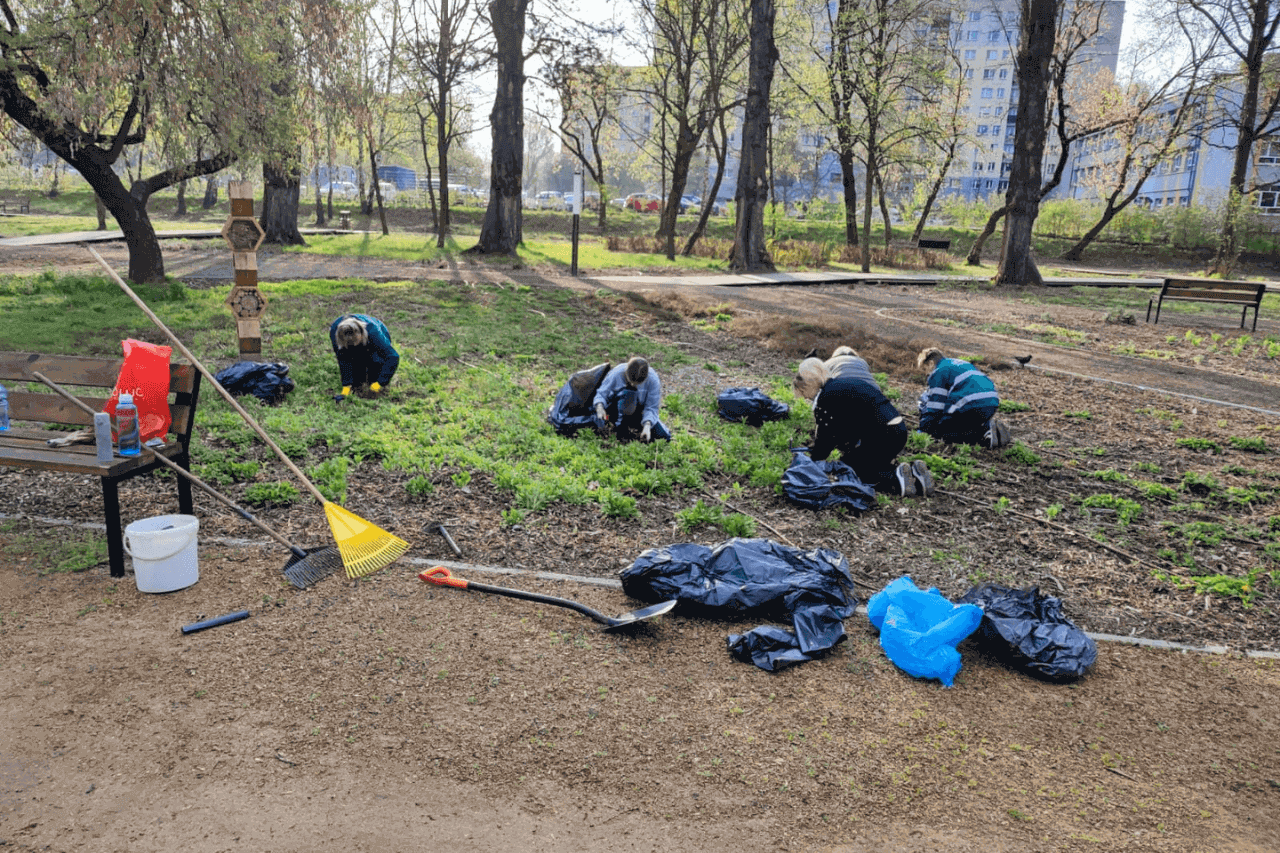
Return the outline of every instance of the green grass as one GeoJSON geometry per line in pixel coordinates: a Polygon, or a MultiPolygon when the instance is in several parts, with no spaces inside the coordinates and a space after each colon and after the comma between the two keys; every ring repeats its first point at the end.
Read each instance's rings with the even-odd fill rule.
{"type": "MultiPolygon", "coordinates": [[[[572,440],[556,435],[544,421],[544,412],[569,372],[605,359],[618,362],[633,354],[645,354],[660,373],[682,367],[701,371],[704,360],[639,335],[632,320],[617,329],[601,316],[665,312],[642,300],[605,293],[586,295],[507,284],[464,288],[440,282],[372,282],[350,279],[272,283],[263,287],[270,301],[264,320],[263,358],[287,362],[297,387],[280,407],[266,407],[250,396],[240,401],[330,500],[341,503],[356,465],[376,464],[409,474],[406,498],[464,486],[484,478],[510,497],[504,521],[519,524],[555,502],[596,506],[606,518],[623,519],[636,515],[646,498],[700,492],[708,476],[729,477],[751,487],[775,487],[790,459],[789,448],[803,443],[814,422],[808,407],[794,406],[792,419],[753,429],[719,420],[711,387],[694,396],[671,392],[664,398],[663,417],[675,436],[671,442],[621,444],[588,432],[572,440]],[[332,401],[339,379],[326,331],[333,317],[356,308],[384,319],[403,358],[395,380],[380,400],[332,401]]],[[[14,350],[117,355],[123,337],[160,338],[148,319],[107,279],[45,275],[0,279],[0,334],[14,350]]],[[[197,468],[222,483],[256,480],[244,492],[245,502],[259,507],[309,499],[235,412],[213,393],[204,393],[192,448],[197,468]]],[[[139,294],[212,371],[234,360],[238,347],[223,288],[192,290],[177,286],[139,289],[139,294]]],[[[716,523],[729,535],[751,535],[754,523],[740,514],[725,514],[716,523]]],[[[795,403],[785,376],[762,390],[783,402],[795,403]]]]}

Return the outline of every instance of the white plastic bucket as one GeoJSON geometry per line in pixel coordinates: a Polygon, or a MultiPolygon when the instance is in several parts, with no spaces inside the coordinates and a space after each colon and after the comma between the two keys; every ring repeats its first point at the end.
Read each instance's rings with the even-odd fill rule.
{"type": "Polygon", "coordinates": [[[158,593],[179,590],[194,584],[198,579],[197,535],[199,523],[197,517],[190,515],[175,514],[142,519],[127,525],[124,532],[124,549],[132,558],[137,588],[141,593],[158,593]]]}

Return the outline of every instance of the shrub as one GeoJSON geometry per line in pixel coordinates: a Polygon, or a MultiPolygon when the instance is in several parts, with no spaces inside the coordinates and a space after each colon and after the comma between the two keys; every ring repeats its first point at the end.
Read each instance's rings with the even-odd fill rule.
{"type": "Polygon", "coordinates": [[[244,497],[245,502],[254,506],[285,506],[294,503],[300,496],[299,489],[288,483],[275,482],[253,484],[246,489],[244,497]]]}

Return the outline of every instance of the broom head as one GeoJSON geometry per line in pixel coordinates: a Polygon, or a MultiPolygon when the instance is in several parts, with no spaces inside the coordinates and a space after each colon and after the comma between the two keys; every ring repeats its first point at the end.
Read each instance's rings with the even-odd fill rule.
{"type": "Polygon", "coordinates": [[[410,545],[405,541],[331,502],[325,502],[324,508],[331,530],[339,549],[348,577],[355,578],[367,575],[386,567],[408,551],[410,545]]]}

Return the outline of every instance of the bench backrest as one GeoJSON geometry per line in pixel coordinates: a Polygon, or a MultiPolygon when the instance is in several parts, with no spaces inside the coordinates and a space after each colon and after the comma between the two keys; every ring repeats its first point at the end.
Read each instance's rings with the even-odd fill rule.
{"type": "Polygon", "coordinates": [[[1166,278],[1160,295],[1191,299],[1199,299],[1210,301],[1232,298],[1239,300],[1248,299],[1256,303],[1260,302],[1266,290],[1266,284],[1257,282],[1205,279],[1188,279],[1166,278]]]}
{"type": "MultiPolygon", "coordinates": [[[[79,426],[92,426],[92,417],[32,377],[32,371],[38,372],[73,393],[96,411],[102,411],[116,383],[124,357],[111,359],[15,352],[0,352],[0,383],[6,386],[12,419],[79,426]],[[106,389],[100,396],[83,393],[85,388],[106,389]]],[[[192,365],[170,363],[170,409],[172,416],[171,432],[185,446],[188,442],[194,423],[194,413],[198,392],[200,375],[192,365]]]]}

